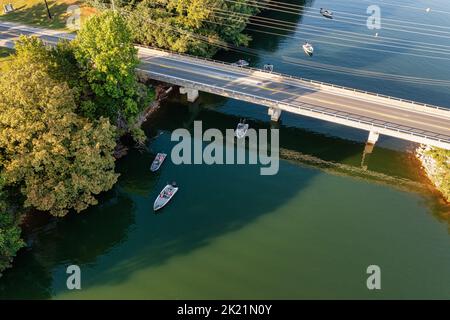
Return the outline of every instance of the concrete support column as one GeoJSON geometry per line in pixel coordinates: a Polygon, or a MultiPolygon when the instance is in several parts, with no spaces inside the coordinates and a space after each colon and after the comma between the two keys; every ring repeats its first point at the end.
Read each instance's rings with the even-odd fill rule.
{"type": "Polygon", "coordinates": [[[184,87],[180,87],[179,91],[181,95],[182,94],[187,94],[187,100],[190,102],[194,102],[199,96],[199,94],[198,90],[190,88],[184,87]]]}
{"type": "Polygon", "coordinates": [[[368,139],[367,143],[370,144],[374,145],[377,141],[379,137],[379,133],[374,131],[370,131],[368,138],[368,139]]]}
{"type": "Polygon", "coordinates": [[[268,111],[268,115],[272,116],[271,117],[271,121],[273,121],[278,122],[281,115],[281,109],[270,107],[269,107],[268,111]]]}

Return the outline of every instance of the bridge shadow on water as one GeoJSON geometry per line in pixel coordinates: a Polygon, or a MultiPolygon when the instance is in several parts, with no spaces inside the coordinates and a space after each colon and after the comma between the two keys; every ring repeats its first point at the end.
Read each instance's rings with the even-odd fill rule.
{"type": "MultiPolygon", "coordinates": [[[[141,152],[133,150],[117,164],[117,169],[121,174],[118,185],[111,191],[101,196],[98,205],[81,214],[71,214],[63,219],[49,218],[43,215],[33,219],[24,226],[29,247],[19,252],[13,268],[7,271],[0,281],[0,298],[49,298],[65,291],[65,268],[71,264],[81,265],[83,272],[83,288],[120,284],[140,269],[163,266],[172,258],[190,253],[207,246],[219,237],[247,226],[266,215],[272,214],[308,187],[315,178],[323,172],[387,184],[397,189],[400,181],[406,181],[408,189],[417,184],[410,168],[399,172],[402,177],[392,176],[389,169],[383,172],[378,164],[371,167],[370,162],[378,158],[391,160],[392,171],[404,164],[407,156],[401,152],[379,148],[368,161],[369,173],[360,166],[363,144],[315,133],[302,129],[280,125],[281,145],[281,157],[289,161],[281,161],[279,174],[272,176],[259,176],[259,165],[228,165],[216,166],[194,165],[175,165],[168,159],[157,174],[149,173],[149,166],[156,152],[169,152],[175,143],[170,141],[170,132],[179,127],[192,128],[193,120],[203,120],[203,129],[216,128],[222,130],[235,127],[239,117],[215,110],[211,96],[203,94],[202,99],[208,108],[169,101],[146,125],[147,134],[151,138],[148,150],[141,152]],[[156,216],[152,209],[153,201],[164,184],[175,179],[181,188],[173,201],[156,216]],[[291,170],[293,166],[303,166],[305,170],[291,170]],[[378,173],[375,178],[370,172],[378,173]]],[[[252,128],[270,128],[269,122],[249,119],[252,128]]],[[[441,208],[430,198],[436,212],[442,212],[441,208]]],[[[218,106],[223,104],[223,98],[214,98],[218,106]]]]}

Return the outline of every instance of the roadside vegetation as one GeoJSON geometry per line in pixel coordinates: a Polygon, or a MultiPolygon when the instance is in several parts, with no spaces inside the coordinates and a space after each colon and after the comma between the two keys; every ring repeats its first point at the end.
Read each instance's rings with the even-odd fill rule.
{"type": "MultiPolygon", "coordinates": [[[[246,26],[250,16],[257,14],[259,10],[254,6],[254,1],[248,0],[239,0],[235,1],[217,0],[213,1],[207,0],[122,0],[115,2],[115,6],[127,19],[135,42],[143,45],[152,46],[178,52],[194,54],[200,56],[212,56],[221,48],[229,44],[237,46],[246,46],[252,38],[242,33],[246,26]]],[[[103,10],[110,7],[111,0],[86,0],[87,4],[92,6],[99,10],[103,10]]]]}
{"type": "Polygon", "coordinates": [[[136,50],[133,45],[130,31],[121,15],[111,11],[105,11],[84,24],[75,41],[59,43],[56,47],[49,47],[36,37],[22,37],[16,42],[15,51],[3,67],[0,76],[0,192],[0,272],[9,265],[12,257],[23,244],[18,226],[24,210],[29,212],[44,211],[60,218],[72,210],[79,212],[97,203],[96,196],[100,193],[111,189],[117,180],[113,151],[120,136],[130,133],[140,139],[146,136],[135,126],[136,118],[152,99],[152,91],[138,83],[134,69],[138,62],[136,50]]]}

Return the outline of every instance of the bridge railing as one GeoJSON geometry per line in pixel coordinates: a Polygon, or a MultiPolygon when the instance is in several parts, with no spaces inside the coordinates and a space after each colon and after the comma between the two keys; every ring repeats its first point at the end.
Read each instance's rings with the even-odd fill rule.
{"type": "MultiPolygon", "coordinates": [[[[306,82],[319,85],[328,86],[334,88],[342,89],[373,96],[380,97],[392,100],[411,104],[415,106],[419,106],[437,110],[448,111],[450,109],[437,106],[405,99],[390,96],[372,92],[343,86],[310,79],[274,72],[269,72],[262,69],[251,67],[242,67],[234,66],[230,63],[209,58],[195,56],[183,53],[178,53],[163,49],[142,45],[136,45],[137,48],[145,48],[159,51],[186,57],[193,59],[202,60],[229,66],[229,67],[247,70],[251,70],[266,73],[269,75],[274,74],[283,77],[306,82]]],[[[21,28],[26,29],[33,29],[37,33],[44,35],[62,37],[73,38],[72,34],[68,32],[58,32],[34,27],[24,26],[19,24],[7,22],[1,22],[4,24],[8,24],[12,27],[20,30],[21,28]]]]}
{"type": "Polygon", "coordinates": [[[386,95],[368,91],[352,88],[325,82],[314,80],[309,79],[276,72],[271,72],[256,68],[252,67],[242,67],[236,66],[231,63],[213,59],[204,57],[199,57],[184,53],[179,53],[168,50],[142,45],[138,45],[135,47],[154,50],[164,52],[175,55],[186,57],[191,59],[200,60],[221,64],[232,68],[236,68],[240,70],[249,70],[261,72],[270,75],[275,75],[295,80],[306,82],[313,84],[327,86],[334,88],[347,90],[358,93],[366,94],[371,96],[384,98],[400,102],[411,104],[415,106],[419,106],[429,108],[436,110],[440,110],[450,112],[450,109],[424,103],[422,103],[410,100],[386,95]]]}
{"type": "Polygon", "coordinates": [[[389,122],[385,122],[377,119],[374,119],[340,111],[320,106],[316,106],[309,104],[301,103],[295,104],[267,98],[252,94],[207,84],[201,84],[181,78],[142,69],[138,69],[139,71],[155,75],[158,79],[157,80],[171,82],[167,79],[175,79],[174,84],[182,86],[189,86],[205,92],[204,88],[210,88],[210,93],[222,93],[221,96],[229,96],[231,95],[248,97],[254,100],[255,103],[264,104],[268,106],[279,107],[279,105],[284,105],[292,108],[305,110],[311,112],[318,113],[329,116],[370,126],[376,130],[376,128],[382,128],[417,137],[450,144],[450,136],[425,131],[417,132],[417,129],[410,127],[389,122]],[[406,129],[399,128],[401,127],[406,129]]]}

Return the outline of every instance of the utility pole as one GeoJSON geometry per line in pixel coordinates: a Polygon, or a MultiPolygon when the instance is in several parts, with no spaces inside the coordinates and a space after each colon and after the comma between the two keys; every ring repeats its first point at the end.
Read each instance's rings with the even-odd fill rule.
{"type": "Polygon", "coordinates": [[[47,0],[44,0],[46,7],[47,12],[49,19],[52,19],[52,16],[49,9],[48,5],[47,0]]]}

